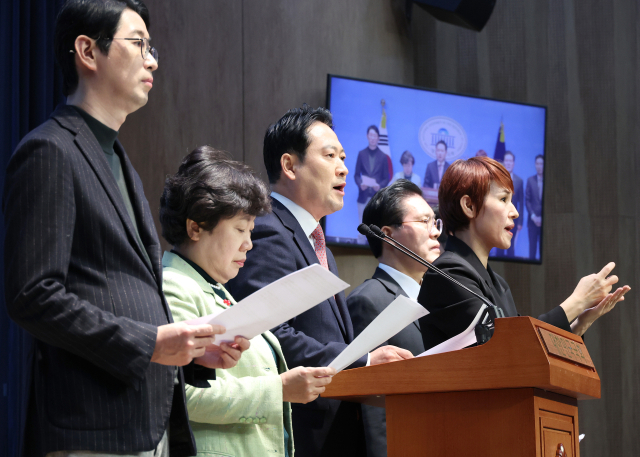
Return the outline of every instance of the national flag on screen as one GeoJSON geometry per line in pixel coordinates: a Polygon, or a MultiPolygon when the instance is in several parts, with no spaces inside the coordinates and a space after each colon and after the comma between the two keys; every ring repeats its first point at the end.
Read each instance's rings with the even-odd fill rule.
{"type": "Polygon", "coordinates": [[[387,121],[386,112],[384,107],[386,103],[384,100],[381,100],[382,112],[381,120],[379,126],[379,138],[378,147],[381,151],[387,155],[389,171],[389,177],[391,178],[393,175],[393,167],[391,159],[389,144],[388,139],[387,126],[387,121]]]}
{"type": "Polygon", "coordinates": [[[494,158],[496,161],[503,162],[506,150],[504,130],[504,125],[502,121],[501,121],[494,153],[494,158]]]}

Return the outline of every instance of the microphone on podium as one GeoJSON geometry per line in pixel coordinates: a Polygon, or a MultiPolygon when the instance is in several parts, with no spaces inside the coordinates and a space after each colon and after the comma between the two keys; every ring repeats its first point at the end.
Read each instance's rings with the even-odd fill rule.
{"type": "Polygon", "coordinates": [[[485,310],[486,316],[483,316],[475,329],[477,340],[479,345],[487,342],[493,334],[494,328],[494,320],[497,318],[505,317],[503,310],[498,307],[482,296],[473,291],[455,279],[409,249],[393,238],[387,235],[378,227],[372,224],[368,226],[362,222],[357,229],[360,234],[373,236],[385,242],[396,249],[445,278],[449,281],[464,289],[487,305],[487,309],[485,310]]]}

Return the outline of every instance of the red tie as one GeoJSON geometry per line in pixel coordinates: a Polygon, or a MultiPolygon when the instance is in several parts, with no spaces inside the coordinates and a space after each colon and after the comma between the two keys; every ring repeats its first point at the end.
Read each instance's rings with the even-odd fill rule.
{"type": "Polygon", "coordinates": [[[314,248],[321,265],[328,270],[328,266],[326,254],[326,247],[324,235],[322,228],[319,223],[316,229],[310,234],[314,241],[314,248]]]}

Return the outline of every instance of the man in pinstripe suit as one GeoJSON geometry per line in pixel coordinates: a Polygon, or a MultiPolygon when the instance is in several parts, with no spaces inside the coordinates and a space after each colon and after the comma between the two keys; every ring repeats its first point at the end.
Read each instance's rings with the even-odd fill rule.
{"type": "Polygon", "coordinates": [[[29,456],[150,455],[170,455],[195,455],[195,445],[187,419],[184,394],[185,376],[195,385],[205,387],[214,374],[212,369],[233,367],[249,342],[239,338],[234,345],[213,346],[213,336],[223,329],[174,323],[162,292],[159,242],[141,183],[116,135],[127,115],[144,105],[153,83],[152,73],[157,67],[157,52],[149,46],[148,11],[140,0],[68,0],[57,19],[55,37],[56,56],[62,68],[67,105],[59,107],[47,122],[28,134],[18,146],[8,166],[3,201],[6,225],[5,268],[6,302],[10,316],[36,339],[24,454],[29,456]],[[194,361],[201,365],[185,371],[175,368],[194,361]]]}

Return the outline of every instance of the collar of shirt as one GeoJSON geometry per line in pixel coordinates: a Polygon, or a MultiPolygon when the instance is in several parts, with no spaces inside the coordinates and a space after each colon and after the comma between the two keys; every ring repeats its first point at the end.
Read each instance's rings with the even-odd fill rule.
{"type": "Polygon", "coordinates": [[[316,229],[318,222],[309,212],[286,197],[283,196],[276,192],[271,191],[271,196],[284,205],[292,214],[298,222],[309,240],[313,248],[315,249],[315,243],[310,234],[316,229]]]}
{"type": "Polygon", "coordinates": [[[388,273],[405,292],[410,299],[417,300],[420,290],[420,286],[414,279],[403,273],[385,264],[380,263],[379,268],[388,273]]]}

